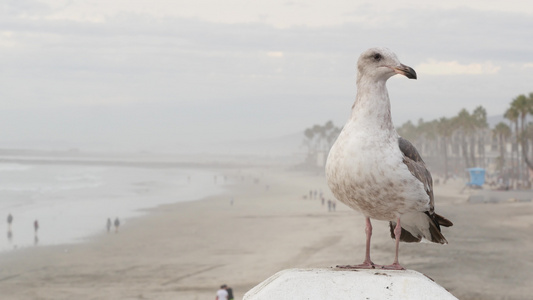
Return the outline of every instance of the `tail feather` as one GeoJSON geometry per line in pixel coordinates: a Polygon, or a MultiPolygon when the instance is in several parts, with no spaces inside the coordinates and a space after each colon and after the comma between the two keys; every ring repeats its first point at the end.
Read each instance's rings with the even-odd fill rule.
{"type": "MultiPolygon", "coordinates": [[[[400,241],[410,243],[415,242],[419,242],[423,239],[436,243],[447,244],[448,242],[442,234],[440,229],[440,225],[447,227],[451,226],[454,224],[447,219],[437,214],[429,215],[429,213],[424,214],[422,213],[415,213],[411,214],[403,215],[401,221],[401,227],[400,241]]],[[[391,238],[395,239],[394,229],[396,225],[396,222],[390,222],[389,225],[391,234],[391,238]]]]}
{"type": "Polygon", "coordinates": [[[438,224],[445,227],[449,227],[453,226],[453,223],[446,218],[435,213],[434,216],[434,221],[438,224]]]}

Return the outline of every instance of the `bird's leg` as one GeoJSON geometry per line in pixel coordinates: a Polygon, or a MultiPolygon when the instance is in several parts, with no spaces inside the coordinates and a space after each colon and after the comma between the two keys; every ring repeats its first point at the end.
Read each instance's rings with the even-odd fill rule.
{"type": "Polygon", "coordinates": [[[374,267],[374,263],[371,261],[370,256],[370,245],[372,233],[372,227],[371,223],[370,218],[366,217],[366,225],[365,229],[366,237],[366,244],[365,259],[363,263],[363,265],[367,265],[372,267],[373,268],[374,267]]]}
{"type": "Polygon", "coordinates": [[[384,269],[399,270],[406,270],[399,263],[398,257],[399,255],[399,245],[401,233],[400,217],[398,217],[396,226],[394,230],[395,238],[395,243],[396,247],[395,252],[395,258],[393,264],[386,266],[381,267],[384,269]]]}
{"type": "Polygon", "coordinates": [[[366,237],[366,244],[365,259],[363,263],[358,265],[349,265],[337,266],[338,268],[349,269],[372,269],[376,268],[376,265],[371,261],[370,256],[370,244],[372,233],[372,227],[371,223],[370,218],[366,217],[366,225],[365,229],[366,237]]]}

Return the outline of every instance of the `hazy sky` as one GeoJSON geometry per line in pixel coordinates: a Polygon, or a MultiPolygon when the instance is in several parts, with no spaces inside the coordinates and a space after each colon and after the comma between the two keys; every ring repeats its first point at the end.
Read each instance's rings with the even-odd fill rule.
{"type": "Polygon", "coordinates": [[[158,147],[168,150],[179,150],[182,145],[225,140],[244,140],[275,137],[302,131],[307,127],[330,120],[340,126],[346,121],[355,96],[356,62],[360,53],[373,46],[385,46],[394,51],[403,63],[414,68],[419,76],[416,81],[397,76],[389,81],[393,120],[397,126],[408,120],[430,120],[443,116],[451,117],[464,107],[470,110],[482,104],[491,116],[503,113],[513,98],[520,94],[533,92],[533,1],[442,1],[430,4],[426,1],[306,1],[198,0],[194,1],[76,0],[4,0],[0,6],[0,148],[27,145],[65,144],[82,148],[101,147],[112,149],[152,150],[158,147]]]}

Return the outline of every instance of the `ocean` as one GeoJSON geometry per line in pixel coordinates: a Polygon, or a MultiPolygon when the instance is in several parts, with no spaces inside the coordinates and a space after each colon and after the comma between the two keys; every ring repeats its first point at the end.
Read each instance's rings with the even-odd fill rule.
{"type": "Polygon", "coordinates": [[[196,200],[220,193],[224,190],[224,177],[206,169],[182,168],[147,168],[120,166],[113,166],[54,164],[34,164],[0,163],[0,216],[4,237],[0,239],[0,252],[34,246],[84,242],[93,235],[106,232],[106,225],[108,217],[113,221],[118,218],[122,226],[132,218],[146,213],[143,209],[155,207],[164,204],[196,200]],[[39,230],[34,234],[34,220],[38,220],[39,230]],[[7,220],[10,213],[13,217],[10,229],[7,220]]]}

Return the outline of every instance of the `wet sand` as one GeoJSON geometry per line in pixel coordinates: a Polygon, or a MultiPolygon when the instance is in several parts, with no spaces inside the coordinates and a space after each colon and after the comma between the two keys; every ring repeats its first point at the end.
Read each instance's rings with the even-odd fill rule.
{"type": "MultiPolygon", "coordinates": [[[[145,216],[131,220],[121,227],[118,234],[102,234],[83,244],[27,248],[0,255],[0,290],[4,299],[214,299],[217,288],[224,283],[234,288],[235,299],[241,299],[246,291],[278,271],[288,268],[313,267],[332,267],[338,264],[360,263],[364,255],[364,218],[338,202],[336,212],[331,212],[316,199],[304,199],[311,189],[322,190],[326,198],[333,199],[328,189],[323,175],[271,169],[259,170],[229,171],[229,175],[240,180],[225,193],[199,201],[160,206],[145,216]]],[[[533,249],[533,203],[470,204],[466,202],[467,194],[458,194],[463,185],[457,181],[435,187],[437,212],[452,220],[455,226],[442,229],[450,244],[443,246],[432,244],[400,244],[400,262],[407,268],[419,271],[432,278],[460,299],[528,299],[532,296],[533,261],[531,253],[533,249]]],[[[388,223],[375,221],[372,245],[373,261],[380,264],[392,263],[395,243],[389,237],[388,223]]]]}

